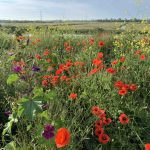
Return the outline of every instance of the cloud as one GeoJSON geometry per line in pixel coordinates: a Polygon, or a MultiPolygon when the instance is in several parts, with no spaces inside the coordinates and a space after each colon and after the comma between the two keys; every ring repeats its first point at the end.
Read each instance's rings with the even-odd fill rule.
{"type": "MultiPolygon", "coordinates": [[[[13,0],[13,4],[11,1],[11,3],[7,2],[10,0],[3,0],[6,2],[4,3],[0,1],[0,9],[3,15],[12,16],[11,18],[15,18],[15,16],[18,20],[19,16],[20,18],[33,19],[31,18],[39,19],[40,13],[41,10],[43,14],[43,17],[45,17],[45,19],[60,19],[64,18],[68,19],[69,18],[76,17],[77,19],[85,14],[85,11],[89,9],[90,6],[89,5],[82,2],[79,3],[72,0],[66,0],[62,1],[58,0],[54,1],[44,0],[25,0],[27,1],[21,0],[13,0]],[[17,15],[18,17],[16,17],[17,15]]],[[[0,16],[1,18],[1,14],[0,16]]]]}
{"type": "Polygon", "coordinates": [[[116,0],[81,0],[30,0],[0,0],[0,20],[1,18],[20,19],[40,19],[40,11],[42,12],[43,18],[44,19],[48,20],[53,19],[88,19],[109,18],[117,18],[121,17],[125,18],[138,17],[143,15],[144,14],[150,14],[150,10],[148,6],[150,5],[150,0],[125,0],[127,1],[121,0],[116,2],[116,0]],[[138,1],[140,1],[140,5],[135,4],[138,1]],[[127,12],[129,13],[125,13],[125,11],[127,12]]]}

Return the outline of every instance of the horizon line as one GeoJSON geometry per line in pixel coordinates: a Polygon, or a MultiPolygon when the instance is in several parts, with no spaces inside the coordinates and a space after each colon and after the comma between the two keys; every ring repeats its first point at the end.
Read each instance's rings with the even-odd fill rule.
{"type": "Polygon", "coordinates": [[[44,20],[36,19],[27,19],[29,20],[23,19],[0,19],[0,21],[38,21],[42,22],[55,21],[98,21],[109,20],[107,21],[112,20],[150,20],[150,18],[143,19],[141,18],[108,18],[102,19],[98,18],[96,19],[51,19],[53,20],[47,19],[42,19],[44,20]]]}

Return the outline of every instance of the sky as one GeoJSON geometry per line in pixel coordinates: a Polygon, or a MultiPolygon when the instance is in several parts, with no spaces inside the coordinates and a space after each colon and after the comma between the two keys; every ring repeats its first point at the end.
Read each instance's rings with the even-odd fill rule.
{"type": "Polygon", "coordinates": [[[124,18],[131,19],[136,18],[145,19],[150,18],[150,0],[0,0],[0,19],[21,20],[75,20],[84,20],[97,19],[124,18]]]}

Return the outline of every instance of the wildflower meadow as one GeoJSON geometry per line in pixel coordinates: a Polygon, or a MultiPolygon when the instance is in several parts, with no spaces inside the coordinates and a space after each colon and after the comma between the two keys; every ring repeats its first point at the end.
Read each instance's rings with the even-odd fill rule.
{"type": "Polygon", "coordinates": [[[150,0],[92,0],[54,0],[0,0],[0,150],[150,150],[150,8],[150,0]]]}
{"type": "Polygon", "coordinates": [[[33,33],[30,37],[23,34],[11,38],[7,32],[1,31],[0,48],[0,100],[0,132],[1,136],[0,143],[1,147],[7,150],[54,150],[58,149],[73,150],[150,150],[150,57],[150,28],[146,27],[147,22],[142,22],[141,25],[145,23],[145,28],[139,31],[135,31],[131,29],[119,32],[100,32],[88,33],[84,35],[78,36],[73,33],[70,37],[67,30],[57,29],[52,30],[41,26],[40,29],[33,27],[25,27],[27,33],[33,33]]]}

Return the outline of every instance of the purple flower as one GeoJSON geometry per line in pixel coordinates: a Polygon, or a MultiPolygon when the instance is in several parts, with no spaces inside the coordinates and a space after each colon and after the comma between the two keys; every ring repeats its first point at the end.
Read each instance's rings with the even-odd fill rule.
{"type": "Polygon", "coordinates": [[[15,66],[13,69],[14,72],[19,72],[23,69],[19,66],[15,66]]]}
{"type": "Polygon", "coordinates": [[[42,107],[43,111],[44,110],[48,109],[49,105],[50,104],[43,104],[42,107]]]}
{"type": "Polygon", "coordinates": [[[14,56],[14,52],[8,52],[8,55],[12,56],[13,54],[14,56]]]}
{"type": "Polygon", "coordinates": [[[8,111],[4,112],[4,113],[8,118],[11,113],[12,115],[11,111],[8,111]]]}
{"type": "Polygon", "coordinates": [[[37,72],[40,71],[40,68],[36,66],[33,66],[32,68],[32,72],[33,71],[37,72]]]}
{"type": "Polygon", "coordinates": [[[21,76],[20,79],[22,80],[26,80],[26,77],[25,76],[21,76]]]}
{"type": "Polygon", "coordinates": [[[54,126],[53,126],[49,124],[48,124],[44,126],[44,130],[42,134],[42,135],[46,140],[50,139],[54,137],[54,126]]]}

